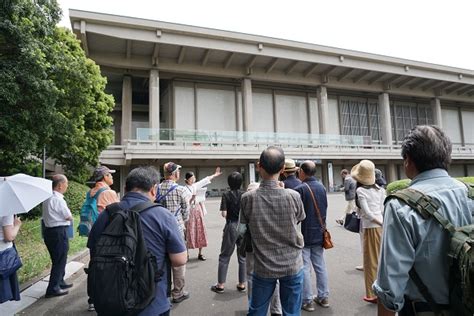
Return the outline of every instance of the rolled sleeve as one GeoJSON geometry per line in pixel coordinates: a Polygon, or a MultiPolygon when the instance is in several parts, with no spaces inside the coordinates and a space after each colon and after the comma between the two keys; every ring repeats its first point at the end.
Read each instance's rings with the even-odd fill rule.
{"type": "MultiPolygon", "coordinates": [[[[391,200],[386,205],[383,231],[382,244],[379,260],[377,278],[373,285],[373,289],[382,304],[388,309],[394,311],[400,311],[404,304],[404,296],[406,287],[409,280],[409,272],[414,263],[415,255],[413,239],[408,229],[404,226],[404,222],[400,217],[398,210],[402,207],[397,200],[391,200]]],[[[409,206],[403,206],[404,208],[409,206]]]]}

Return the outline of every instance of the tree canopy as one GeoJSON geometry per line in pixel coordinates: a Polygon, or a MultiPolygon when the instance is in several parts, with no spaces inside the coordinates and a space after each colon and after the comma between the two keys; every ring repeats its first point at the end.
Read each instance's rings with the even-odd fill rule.
{"type": "Polygon", "coordinates": [[[60,20],[61,12],[55,0],[7,0],[2,2],[0,13],[0,174],[8,174],[21,171],[28,172],[28,168],[38,162],[45,146],[48,157],[54,158],[56,162],[64,166],[69,176],[81,179],[88,165],[97,165],[99,155],[112,141],[111,118],[108,114],[112,111],[114,104],[113,97],[105,93],[106,79],[101,76],[99,68],[94,62],[86,57],[79,42],[69,30],[55,26],[60,20]]]}

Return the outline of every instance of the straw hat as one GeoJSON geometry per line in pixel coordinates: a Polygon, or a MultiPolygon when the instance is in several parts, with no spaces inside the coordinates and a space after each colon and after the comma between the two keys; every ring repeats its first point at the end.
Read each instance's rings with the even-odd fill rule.
{"type": "Polygon", "coordinates": [[[351,171],[351,177],[364,185],[373,185],[375,182],[375,166],[373,162],[369,160],[361,160],[359,164],[354,165],[351,171]]]}
{"type": "Polygon", "coordinates": [[[298,170],[299,169],[296,165],[295,161],[292,159],[285,159],[284,170],[284,172],[294,172],[298,170]]]}

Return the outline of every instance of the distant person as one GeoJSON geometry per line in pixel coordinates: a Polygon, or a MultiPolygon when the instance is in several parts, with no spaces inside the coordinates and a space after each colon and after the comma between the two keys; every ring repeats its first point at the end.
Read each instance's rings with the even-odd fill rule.
{"type": "Polygon", "coordinates": [[[241,200],[241,210],[240,224],[247,224],[251,234],[254,257],[254,272],[252,280],[252,294],[249,306],[248,315],[266,315],[270,301],[274,292],[277,280],[280,282],[280,294],[282,307],[284,315],[300,315],[302,299],[303,279],[303,270],[302,249],[304,244],[303,239],[299,234],[297,224],[305,218],[303,206],[300,196],[296,191],[282,188],[278,182],[279,176],[284,168],[285,156],[281,148],[271,146],[263,151],[257,165],[262,181],[258,189],[244,193],[241,200]]]}
{"type": "MultiPolygon", "coordinates": [[[[218,277],[218,282],[211,287],[211,291],[218,293],[223,293],[225,285],[228,268],[230,260],[235,249],[239,244],[238,226],[239,216],[241,205],[241,197],[243,193],[241,187],[243,179],[241,173],[234,171],[228,177],[228,184],[230,189],[224,193],[221,200],[220,209],[222,217],[224,217],[226,221],[223,232],[220,255],[219,254],[218,277]]],[[[238,283],[236,287],[239,292],[246,292],[246,279],[245,258],[241,256],[237,251],[238,268],[238,283]]]]}
{"type": "MultiPolygon", "coordinates": [[[[0,254],[8,252],[15,250],[13,243],[18,233],[22,223],[20,219],[16,216],[12,215],[6,216],[0,216],[0,254]]],[[[19,283],[17,273],[16,271],[8,277],[4,279],[0,278],[0,304],[9,301],[20,301],[20,294],[19,283]]]]}
{"type": "Polygon", "coordinates": [[[306,217],[301,224],[301,229],[304,239],[303,257],[304,267],[304,279],[303,300],[302,309],[310,312],[315,310],[315,303],[325,308],[329,308],[329,297],[328,276],[327,269],[324,257],[323,238],[324,229],[326,225],[327,209],[328,204],[326,191],[323,185],[315,179],[316,169],[316,164],[312,161],[306,161],[301,164],[299,172],[299,178],[303,183],[294,189],[299,193],[303,202],[306,217]],[[316,287],[317,291],[316,296],[313,296],[311,277],[311,268],[314,268],[316,276],[316,287]]]}
{"type": "Polygon", "coordinates": [[[296,173],[299,169],[296,165],[295,161],[292,159],[287,158],[286,160],[285,158],[285,163],[283,173],[285,179],[283,181],[285,188],[292,189],[296,188],[297,186],[301,184],[301,181],[297,178],[296,173]]]}
{"type": "Polygon", "coordinates": [[[204,220],[204,216],[207,212],[204,201],[197,201],[197,192],[209,185],[214,178],[220,176],[222,173],[220,167],[217,167],[214,174],[207,176],[196,183],[196,178],[193,172],[187,172],[185,175],[185,186],[191,196],[189,203],[190,205],[189,219],[186,223],[186,241],[188,250],[199,248],[198,256],[198,260],[205,261],[206,257],[202,253],[202,248],[207,247],[208,242],[206,228],[204,220]]]}
{"type": "MultiPolygon", "coordinates": [[[[254,256],[253,251],[246,251],[246,258],[245,256],[246,263],[247,283],[248,293],[247,291],[248,302],[250,302],[252,294],[252,277],[254,270],[254,256]]],[[[280,289],[278,280],[276,283],[275,289],[273,293],[270,305],[270,316],[282,316],[282,309],[280,299],[280,289]]],[[[252,182],[247,186],[247,191],[252,191],[258,189],[261,183],[256,182],[252,182]]]]}
{"type": "Polygon", "coordinates": [[[375,171],[375,183],[380,187],[385,189],[387,184],[386,180],[381,170],[376,168],[375,171]]]}
{"type": "MultiPolygon", "coordinates": [[[[377,277],[373,289],[378,298],[378,315],[395,315],[396,311],[400,316],[413,315],[436,315],[408,273],[414,268],[421,281],[426,287],[429,293],[444,315],[458,315],[451,312],[453,306],[449,306],[450,270],[448,256],[451,238],[437,222],[434,218],[423,219],[420,213],[398,199],[391,199],[385,204],[382,244],[377,277]]],[[[404,139],[401,146],[401,155],[406,176],[412,180],[409,187],[422,192],[437,201],[440,207],[436,210],[456,227],[473,224],[474,202],[468,198],[467,186],[450,177],[447,171],[451,161],[452,144],[444,132],[437,126],[419,125],[412,129],[404,139]]]]}
{"type": "MultiPolygon", "coordinates": [[[[116,171],[109,168],[105,166],[100,166],[95,169],[93,173],[92,178],[95,183],[94,187],[88,192],[89,196],[96,200],[97,210],[99,214],[109,205],[120,201],[118,196],[116,192],[109,187],[112,186],[114,181],[113,179],[113,175],[116,171]]],[[[88,298],[88,311],[95,311],[95,308],[91,298],[88,298]]],[[[98,214],[94,214],[92,217],[93,221],[97,220],[98,214]]]]}
{"type": "Polygon", "coordinates": [[[68,294],[68,289],[74,285],[66,283],[64,279],[67,260],[67,256],[69,248],[69,240],[67,234],[67,229],[71,224],[72,214],[64,198],[64,194],[68,188],[68,179],[63,174],[57,174],[52,177],[53,195],[42,204],[42,218],[45,228],[43,234],[44,241],[48,250],[52,263],[51,271],[48,285],[45,297],[49,298],[68,294]]]}
{"type": "MultiPolygon", "coordinates": [[[[186,262],[186,247],[178,228],[178,225],[173,215],[168,210],[163,207],[157,205],[140,213],[140,218],[143,235],[148,250],[156,257],[157,263],[157,267],[163,267],[164,274],[156,284],[156,288],[155,299],[142,311],[137,315],[142,316],[150,316],[154,315],[163,316],[169,316],[171,306],[167,296],[168,264],[174,267],[183,266],[186,262]]],[[[154,201],[156,196],[156,190],[159,179],[159,175],[155,168],[151,167],[139,167],[131,170],[126,179],[125,189],[126,193],[119,205],[121,209],[129,209],[141,203],[149,201],[154,201]]],[[[102,212],[93,228],[87,245],[93,254],[97,242],[110,220],[108,212],[102,212]]]]}
{"type": "Polygon", "coordinates": [[[362,300],[371,303],[376,303],[377,299],[372,289],[372,285],[376,278],[378,259],[380,253],[380,249],[383,220],[383,213],[385,194],[385,190],[375,183],[375,167],[372,161],[368,160],[363,160],[352,168],[351,173],[352,178],[357,181],[356,198],[356,204],[358,208],[358,213],[361,219],[361,223],[363,234],[363,267],[365,283],[365,295],[362,300]]]}
{"type": "Polygon", "coordinates": [[[342,171],[341,169],[341,175],[343,182],[343,186],[345,194],[345,199],[347,202],[345,210],[343,215],[340,219],[336,219],[336,221],[339,225],[343,225],[344,223],[345,218],[346,214],[348,214],[352,213],[355,209],[356,208],[355,201],[356,183],[354,179],[352,178],[347,169],[343,169],[342,171]]]}
{"type": "MultiPolygon", "coordinates": [[[[189,195],[186,188],[177,184],[177,182],[180,178],[180,172],[181,166],[173,162],[168,162],[164,164],[163,168],[165,179],[158,187],[156,199],[156,202],[160,203],[171,212],[178,224],[179,232],[185,244],[185,223],[189,218],[189,195]]],[[[171,291],[172,301],[174,303],[179,303],[189,298],[190,296],[189,292],[185,291],[185,277],[186,265],[172,266],[173,288],[171,291]]]]}

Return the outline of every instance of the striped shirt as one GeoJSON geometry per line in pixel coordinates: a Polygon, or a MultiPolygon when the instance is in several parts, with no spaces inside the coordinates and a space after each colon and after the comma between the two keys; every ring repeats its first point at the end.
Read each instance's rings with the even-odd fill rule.
{"type": "Polygon", "coordinates": [[[297,274],[303,268],[302,249],[304,245],[303,238],[298,229],[297,224],[306,218],[301,197],[295,190],[280,188],[275,180],[264,180],[257,190],[244,193],[241,200],[241,215],[240,222],[248,225],[251,235],[255,261],[254,271],[259,277],[268,278],[280,278],[297,274]]]}

